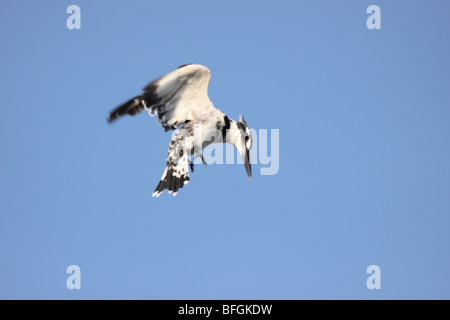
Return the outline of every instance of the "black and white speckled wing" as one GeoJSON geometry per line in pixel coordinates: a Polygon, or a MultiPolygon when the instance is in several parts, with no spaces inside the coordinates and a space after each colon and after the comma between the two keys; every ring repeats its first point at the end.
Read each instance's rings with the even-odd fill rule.
{"type": "Polygon", "coordinates": [[[215,109],[208,96],[207,91],[211,77],[211,73],[207,67],[196,64],[184,65],[152,82],[145,87],[142,94],[131,99],[110,112],[108,122],[112,122],[124,115],[135,115],[147,109],[152,116],[157,115],[159,122],[166,131],[175,129],[186,122],[189,121],[205,120],[215,109]]]}

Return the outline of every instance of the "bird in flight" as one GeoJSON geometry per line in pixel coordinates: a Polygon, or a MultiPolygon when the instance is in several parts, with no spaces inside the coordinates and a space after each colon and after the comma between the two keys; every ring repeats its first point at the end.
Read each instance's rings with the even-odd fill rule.
{"type": "Polygon", "coordinates": [[[172,136],[169,146],[166,167],[160,181],[153,193],[157,197],[166,189],[175,196],[182,187],[189,182],[189,167],[193,173],[194,165],[190,159],[193,155],[200,157],[206,166],[202,153],[204,148],[213,143],[230,143],[235,146],[243,158],[246,171],[249,178],[251,180],[250,150],[252,146],[252,137],[243,116],[237,121],[228,118],[226,114],[214,107],[208,96],[208,88],[211,77],[210,71],[207,67],[197,64],[186,64],[150,83],[143,89],[143,93],[127,101],[110,112],[108,122],[111,123],[125,115],[135,115],[145,110],[152,116],[158,116],[158,121],[166,131],[177,129],[172,136]]]}

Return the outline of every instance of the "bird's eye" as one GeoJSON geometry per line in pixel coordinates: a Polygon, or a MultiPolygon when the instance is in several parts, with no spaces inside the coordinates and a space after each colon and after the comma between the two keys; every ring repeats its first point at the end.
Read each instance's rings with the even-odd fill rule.
{"type": "Polygon", "coordinates": [[[245,139],[245,143],[246,142],[249,140],[249,136],[247,134],[244,139],[245,139]]]}

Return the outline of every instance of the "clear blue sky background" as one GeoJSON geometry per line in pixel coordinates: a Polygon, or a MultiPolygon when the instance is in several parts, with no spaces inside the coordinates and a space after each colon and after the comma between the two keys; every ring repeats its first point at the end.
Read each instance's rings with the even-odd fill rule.
{"type": "Polygon", "coordinates": [[[5,1],[0,4],[1,57],[0,64],[0,298],[79,299],[115,298],[164,299],[387,299],[450,298],[450,33],[449,1],[85,1],[5,1]],[[252,129],[280,129],[280,169],[276,176],[260,176],[261,163],[253,165],[254,180],[249,183],[242,165],[198,165],[191,181],[175,198],[164,193],[159,199],[150,197],[164,169],[170,134],[163,131],[155,119],[144,114],[109,125],[105,121],[110,110],[135,94],[147,83],[182,64],[191,62],[207,65],[213,73],[209,93],[214,104],[235,119],[243,113],[252,129]],[[81,290],[66,289],[66,268],[73,263],[81,268],[81,290]],[[366,289],[366,268],[373,263],[381,268],[381,290],[366,289]],[[67,7],[74,3],[81,7],[81,30],[66,29],[67,7]],[[381,6],[381,30],[366,29],[367,9],[372,3],[381,6]]]}

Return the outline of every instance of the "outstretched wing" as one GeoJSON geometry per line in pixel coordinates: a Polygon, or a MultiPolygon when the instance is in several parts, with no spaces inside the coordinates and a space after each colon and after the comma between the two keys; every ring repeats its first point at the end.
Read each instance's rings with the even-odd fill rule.
{"type": "Polygon", "coordinates": [[[144,88],[142,94],[131,99],[118,107],[111,112],[109,117],[108,122],[112,122],[124,115],[134,115],[139,113],[144,110],[148,110],[150,115],[154,116],[158,114],[158,121],[166,131],[175,129],[187,121],[205,120],[212,111],[215,108],[209,99],[207,91],[211,76],[209,69],[204,66],[196,64],[190,64],[181,66],[177,69],[153,81],[144,88]]]}

